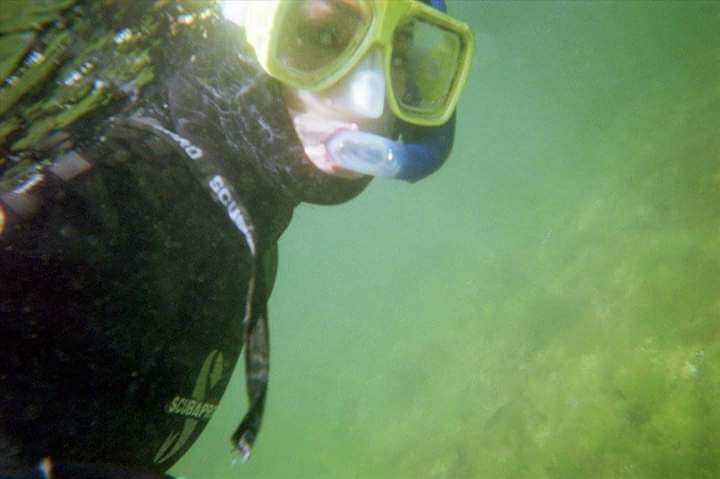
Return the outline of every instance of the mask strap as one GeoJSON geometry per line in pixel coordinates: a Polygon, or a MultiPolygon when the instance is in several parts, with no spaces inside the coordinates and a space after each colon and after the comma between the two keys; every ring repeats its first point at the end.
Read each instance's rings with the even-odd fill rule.
{"type": "Polygon", "coordinates": [[[444,13],[447,13],[447,7],[445,1],[446,0],[419,0],[423,3],[431,5],[434,9],[438,10],[444,13]]]}

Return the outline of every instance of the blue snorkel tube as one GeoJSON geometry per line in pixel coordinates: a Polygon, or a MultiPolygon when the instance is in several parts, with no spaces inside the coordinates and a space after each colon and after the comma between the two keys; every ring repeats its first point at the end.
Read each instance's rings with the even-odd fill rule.
{"type": "Polygon", "coordinates": [[[404,143],[395,142],[398,146],[396,154],[401,165],[398,174],[394,177],[412,182],[420,180],[433,173],[441,167],[449,156],[454,142],[455,124],[455,112],[445,124],[434,127],[426,127],[404,123],[401,128],[401,133],[404,143]]]}
{"type": "MultiPolygon", "coordinates": [[[[347,169],[373,176],[384,176],[415,182],[430,175],[442,166],[450,154],[454,140],[456,115],[454,111],[449,120],[442,125],[430,127],[410,124],[402,121],[398,132],[401,141],[395,141],[372,134],[354,131],[340,132],[329,141],[327,147],[334,160],[347,169]]],[[[447,11],[445,0],[419,0],[446,14],[447,11]]]]}

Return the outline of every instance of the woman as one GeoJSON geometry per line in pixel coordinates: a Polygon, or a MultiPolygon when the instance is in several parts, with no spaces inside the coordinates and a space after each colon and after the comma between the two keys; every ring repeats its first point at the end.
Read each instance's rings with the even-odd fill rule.
{"type": "Polygon", "coordinates": [[[1,25],[2,32],[22,46],[0,89],[0,125],[3,178],[0,196],[1,326],[0,477],[159,477],[190,447],[216,408],[243,347],[250,407],[233,436],[233,443],[246,461],[259,431],[268,379],[267,305],[277,266],[277,241],[299,202],[334,204],[349,200],[365,188],[372,176],[388,176],[415,181],[435,171],[449,155],[454,131],[454,110],[467,73],[473,40],[467,26],[443,14],[443,0],[433,0],[432,7],[415,1],[312,0],[232,2],[201,9],[151,2],[92,2],[19,12],[13,25],[1,25]]]}

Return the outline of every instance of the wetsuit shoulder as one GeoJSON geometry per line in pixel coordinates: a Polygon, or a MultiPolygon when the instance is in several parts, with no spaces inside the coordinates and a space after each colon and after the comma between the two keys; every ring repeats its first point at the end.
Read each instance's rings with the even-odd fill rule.
{"type": "Polygon", "coordinates": [[[219,208],[187,166],[187,159],[146,132],[116,140],[95,152],[71,151],[36,169],[20,182],[4,188],[0,200],[4,218],[0,242],[0,305],[5,320],[0,325],[0,388],[4,393],[0,405],[0,434],[13,446],[0,450],[2,463],[32,464],[48,455],[62,462],[137,464],[164,472],[192,443],[213,413],[228,382],[244,341],[241,324],[247,312],[254,268],[254,257],[223,209],[219,208]]]}

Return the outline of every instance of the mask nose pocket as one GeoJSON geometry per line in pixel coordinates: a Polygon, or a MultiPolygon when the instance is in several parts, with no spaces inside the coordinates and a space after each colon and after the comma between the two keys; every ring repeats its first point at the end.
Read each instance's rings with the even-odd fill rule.
{"type": "Polygon", "coordinates": [[[335,87],[329,92],[322,95],[332,99],[332,105],[335,109],[353,114],[362,118],[375,119],[381,117],[384,111],[385,101],[385,79],[383,67],[383,58],[381,52],[377,49],[369,52],[363,61],[354,69],[335,87]]]}

